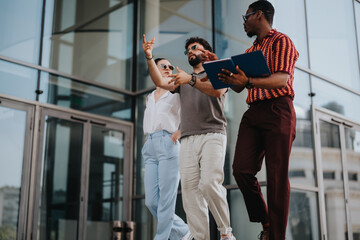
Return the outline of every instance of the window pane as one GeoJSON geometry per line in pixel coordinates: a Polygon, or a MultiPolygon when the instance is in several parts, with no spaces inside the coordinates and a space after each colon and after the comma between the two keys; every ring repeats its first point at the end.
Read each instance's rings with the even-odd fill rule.
{"type": "Polygon", "coordinates": [[[0,61],[0,93],[9,95],[29,100],[36,100],[36,93],[35,93],[37,82],[37,70],[25,67],[15,64],[4,61],[0,61]]]}
{"type": "Polygon", "coordinates": [[[38,65],[40,40],[41,19],[42,7],[42,0],[17,0],[15,1],[0,1],[0,23],[1,21],[0,28],[1,35],[0,42],[0,55],[6,56],[38,65]]]}
{"type": "Polygon", "coordinates": [[[309,192],[294,190],[292,190],[290,196],[290,205],[288,223],[288,229],[286,238],[296,240],[304,240],[321,239],[320,235],[320,231],[318,209],[318,202],[317,193],[313,192],[309,192]]]}
{"type": "Polygon", "coordinates": [[[52,0],[46,2],[46,9],[43,54],[43,66],[92,81],[119,88],[131,90],[131,69],[133,18],[133,4],[128,1],[122,1],[114,6],[114,2],[104,1],[90,1],[52,0]]]}
{"type": "MultiPolygon", "coordinates": [[[[317,199],[317,193],[294,190],[292,190],[290,194],[290,204],[288,221],[286,239],[301,240],[310,239],[320,239],[318,210],[317,199]]],[[[250,222],[242,194],[240,190],[236,189],[230,191],[228,194],[230,211],[231,221],[233,232],[237,239],[255,239],[257,235],[261,232],[261,223],[254,223],[250,222]]],[[[267,196],[266,192],[267,188],[262,186],[262,191],[265,201],[267,196]]]]}
{"type": "Polygon", "coordinates": [[[117,118],[125,120],[131,120],[131,106],[132,98],[128,96],[82,83],[65,78],[57,76],[45,72],[41,72],[41,84],[40,88],[44,93],[40,97],[39,101],[53,104],[68,108],[74,109],[105,116],[117,118]]]}
{"type": "Polygon", "coordinates": [[[151,88],[153,84],[148,74],[147,63],[141,46],[142,40],[142,33],[146,34],[147,40],[156,37],[153,52],[155,57],[162,57],[166,58],[174,65],[188,72],[192,72],[192,69],[188,63],[187,58],[184,54],[184,50],[185,40],[193,36],[198,36],[206,39],[212,45],[211,18],[211,0],[192,0],[188,1],[170,0],[158,0],[152,1],[140,0],[140,13],[139,56],[138,67],[139,71],[139,75],[138,89],[151,88]]]}
{"type": "Polygon", "coordinates": [[[333,85],[313,76],[311,76],[312,82],[313,91],[316,95],[313,99],[314,106],[319,106],[333,111],[352,119],[359,121],[360,119],[360,113],[358,104],[353,104],[360,102],[360,96],[333,85]]]}
{"type": "Polygon", "coordinates": [[[22,168],[24,153],[24,148],[26,125],[26,112],[5,107],[0,106],[0,154],[1,158],[0,163],[0,239],[16,239],[18,224],[18,219],[20,199],[22,168]]]}
{"type": "Polygon", "coordinates": [[[295,45],[296,48],[299,53],[299,58],[297,64],[308,68],[308,55],[307,50],[306,29],[305,20],[304,1],[292,0],[271,0],[275,10],[274,22],[273,27],[289,36],[295,45]]]}
{"type": "Polygon", "coordinates": [[[309,46],[311,69],[342,84],[360,92],[359,65],[359,60],[355,49],[357,48],[354,28],[353,1],[331,1],[331,5],[327,0],[310,1],[306,1],[307,6],[309,41],[309,46]],[[323,12],[324,6],[327,6],[327,10],[323,12]]]}

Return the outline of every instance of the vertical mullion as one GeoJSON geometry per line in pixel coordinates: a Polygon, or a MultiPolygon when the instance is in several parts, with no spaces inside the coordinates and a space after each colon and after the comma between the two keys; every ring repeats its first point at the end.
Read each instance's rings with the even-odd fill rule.
{"type": "MultiPolygon", "coordinates": [[[[41,66],[42,64],[42,54],[43,44],[44,32],[45,18],[46,0],[43,0],[42,10],[41,23],[40,37],[39,48],[39,54],[38,65],[41,66]]],[[[39,101],[39,96],[42,92],[40,89],[40,84],[41,72],[42,71],[38,70],[37,80],[37,84],[35,92],[36,94],[36,101],[39,101]]]]}
{"type": "Polygon", "coordinates": [[[215,54],[216,50],[215,52],[216,46],[216,33],[215,28],[216,30],[215,14],[215,0],[211,0],[211,11],[212,27],[212,41],[213,51],[215,54]]]}
{"type": "Polygon", "coordinates": [[[341,158],[341,162],[343,170],[343,181],[344,179],[343,185],[344,189],[345,205],[346,220],[347,226],[347,232],[348,238],[349,240],[353,240],[352,227],[350,219],[349,202],[350,197],[349,188],[348,174],[347,163],[346,154],[345,133],[344,126],[339,124],[340,142],[341,158]]]}
{"type": "Polygon", "coordinates": [[[29,224],[29,230],[30,234],[28,234],[27,239],[28,240],[38,239],[38,235],[39,233],[38,229],[39,225],[40,209],[41,185],[42,169],[44,149],[45,127],[46,114],[43,108],[37,106],[36,116],[35,121],[35,130],[38,135],[38,137],[34,139],[36,146],[33,156],[33,176],[31,180],[33,182],[32,186],[34,186],[34,193],[33,202],[30,206],[33,208],[31,213],[32,225],[29,224]]]}
{"type": "Polygon", "coordinates": [[[32,238],[34,226],[36,222],[34,221],[35,217],[34,214],[36,211],[35,207],[39,205],[36,204],[37,195],[36,195],[38,187],[36,187],[38,175],[42,175],[38,173],[38,167],[39,146],[41,137],[40,132],[40,125],[41,111],[40,107],[36,105],[34,112],[33,125],[32,123],[34,133],[31,140],[32,142],[31,163],[29,167],[30,171],[29,182],[30,187],[29,191],[28,204],[27,223],[26,228],[26,239],[29,240],[32,238]]]}
{"type": "Polygon", "coordinates": [[[122,131],[124,135],[124,152],[123,169],[124,175],[123,190],[123,198],[122,211],[123,215],[122,218],[124,221],[131,220],[133,219],[132,214],[133,192],[133,167],[134,165],[132,160],[133,158],[133,154],[134,148],[132,147],[134,142],[133,133],[135,131],[132,131],[131,127],[125,127],[125,126],[119,131],[122,131]]]}
{"type": "MultiPolygon", "coordinates": [[[[137,45],[138,39],[139,21],[138,17],[140,17],[139,12],[139,0],[134,0],[133,13],[133,62],[131,80],[132,78],[131,88],[133,93],[137,92],[138,84],[137,66],[138,56],[137,57],[138,51],[138,43],[137,45]]],[[[131,96],[131,121],[134,126],[134,130],[129,134],[136,134],[136,121],[137,113],[136,115],[137,105],[137,95],[131,96]]],[[[128,199],[128,204],[124,198],[123,206],[127,205],[129,210],[132,209],[133,199],[132,200],[133,192],[133,185],[131,184],[131,188],[128,192],[130,197],[128,199]]],[[[130,210],[127,215],[128,219],[122,219],[125,220],[134,219],[130,210]]],[[[131,141],[130,145],[135,145],[135,139],[131,136],[125,136],[126,137],[130,137],[131,141]]],[[[134,150],[135,152],[135,146],[129,150],[133,151],[130,155],[135,157],[134,150]]],[[[133,161],[131,166],[135,166],[134,157],[128,159],[129,161],[133,161]]],[[[134,176],[133,172],[130,174],[130,178],[134,176]]],[[[129,179],[130,182],[133,182],[133,179],[129,179]]],[[[125,216],[124,210],[123,215],[125,216]]],[[[134,171],[134,169],[130,170],[134,171]]]]}
{"type": "MultiPolygon", "coordinates": [[[[215,0],[211,0],[211,25],[212,39],[212,43],[213,51],[215,54],[216,50],[216,33],[215,28],[216,30],[215,13],[215,0]]],[[[209,210],[209,213],[210,240],[214,240],[218,239],[218,234],[217,225],[213,216],[209,210]]]]}
{"type": "MultiPolygon", "coordinates": [[[[305,20],[305,24],[306,38],[307,51],[308,59],[308,68],[311,69],[310,49],[309,31],[308,24],[308,18],[307,9],[306,0],[303,0],[304,4],[304,11],[305,17],[304,15],[305,20]]],[[[310,94],[309,92],[310,100],[310,104],[313,105],[313,98],[314,94],[313,96],[312,84],[311,76],[312,75],[308,74],[309,80],[309,88],[310,94]]]]}
{"type": "Polygon", "coordinates": [[[321,239],[327,239],[327,229],[326,218],[325,199],[322,164],[321,144],[320,129],[320,124],[319,126],[321,116],[319,116],[320,114],[313,105],[312,108],[312,122],[314,145],[314,151],[316,167],[317,182],[319,190],[318,193],[319,215],[320,221],[321,239]]]}
{"type": "Polygon", "coordinates": [[[79,203],[79,207],[78,240],[85,240],[86,238],[87,215],[88,192],[89,178],[90,153],[91,135],[91,125],[88,120],[87,122],[83,124],[83,133],[82,148],[81,177],[79,203]]]}
{"type": "Polygon", "coordinates": [[[31,186],[29,185],[29,181],[31,174],[30,169],[32,157],[31,156],[33,142],[32,141],[34,133],[34,129],[35,107],[33,106],[26,106],[26,119],[25,138],[23,151],[22,172],[20,199],[18,222],[18,227],[19,225],[18,231],[19,235],[16,239],[25,239],[26,233],[26,228],[28,219],[27,219],[29,204],[28,200],[30,192],[29,190],[31,186]]]}
{"type": "Polygon", "coordinates": [[[132,92],[136,92],[137,90],[137,62],[138,46],[137,42],[138,36],[138,0],[134,0],[133,3],[134,4],[133,9],[133,51],[132,55],[133,59],[132,63],[132,69],[131,80],[132,78],[131,88],[132,92]]]}

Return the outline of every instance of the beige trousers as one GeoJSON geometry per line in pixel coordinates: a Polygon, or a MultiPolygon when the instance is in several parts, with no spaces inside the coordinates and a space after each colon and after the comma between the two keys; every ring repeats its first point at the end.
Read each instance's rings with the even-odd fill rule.
{"type": "Polygon", "coordinates": [[[210,240],[208,206],[217,224],[218,229],[221,234],[226,234],[232,231],[230,224],[230,217],[228,205],[226,197],[226,190],[223,186],[224,174],[223,170],[225,158],[226,144],[226,136],[218,133],[209,133],[207,134],[197,135],[186,137],[181,140],[180,157],[180,169],[183,205],[187,216],[187,222],[190,230],[196,240],[210,240]]]}

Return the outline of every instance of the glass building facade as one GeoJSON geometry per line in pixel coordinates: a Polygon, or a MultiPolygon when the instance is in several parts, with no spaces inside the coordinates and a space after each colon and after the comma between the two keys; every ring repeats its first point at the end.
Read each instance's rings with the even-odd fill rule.
{"type": "MultiPolygon", "coordinates": [[[[154,56],[167,58],[174,65],[190,73],[192,69],[183,53],[185,40],[192,36],[199,36],[210,41],[219,59],[242,53],[255,41],[247,37],[242,26],[242,17],[252,0],[99,0],[15,0],[0,2],[0,96],[0,239],[68,239],[112,239],[114,226],[125,226],[126,221],[135,223],[134,239],[149,240],[155,235],[156,223],[144,205],[144,164],[141,158],[141,150],[144,140],[142,125],[146,96],[155,89],[148,72],[146,60],[141,47],[143,33],[148,38],[155,37],[154,56]]],[[[360,0],[329,1],[321,0],[270,0],[275,8],[274,28],[290,36],[300,55],[296,64],[294,84],[295,96],[294,104],[297,116],[297,134],[291,154],[289,173],[291,192],[287,239],[360,240],[360,79],[360,0]]],[[[255,239],[261,229],[260,224],[249,222],[243,198],[232,175],[231,168],[240,120],[247,108],[245,91],[239,94],[229,90],[225,110],[228,123],[227,130],[228,145],[224,170],[233,231],[238,240],[255,239]]],[[[266,173],[263,169],[257,176],[266,198],[266,173]]],[[[185,219],[179,190],[176,212],[185,219]]],[[[211,239],[219,239],[215,223],[211,220],[211,239]]]]}

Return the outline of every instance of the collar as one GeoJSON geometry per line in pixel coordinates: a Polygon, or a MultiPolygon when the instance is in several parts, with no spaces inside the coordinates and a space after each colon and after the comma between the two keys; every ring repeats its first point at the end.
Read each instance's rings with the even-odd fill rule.
{"type": "MultiPolygon", "coordinates": [[[[158,100],[159,101],[161,99],[168,97],[170,93],[169,91],[165,92],[158,100]]],[[[151,94],[152,99],[155,103],[155,95],[154,95],[156,90],[154,90],[151,94]]]]}
{"type": "MultiPolygon", "coordinates": [[[[267,38],[268,38],[272,37],[276,32],[277,34],[277,30],[275,29],[271,29],[264,38],[263,40],[267,38]]],[[[259,44],[258,40],[256,38],[255,41],[254,40],[253,45],[259,44]]]]}
{"type": "Polygon", "coordinates": [[[205,71],[205,70],[202,71],[198,73],[194,73],[194,72],[191,74],[196,75],[200,75],[206,72],[205,71]]]}

